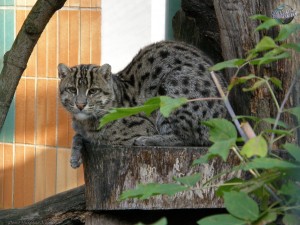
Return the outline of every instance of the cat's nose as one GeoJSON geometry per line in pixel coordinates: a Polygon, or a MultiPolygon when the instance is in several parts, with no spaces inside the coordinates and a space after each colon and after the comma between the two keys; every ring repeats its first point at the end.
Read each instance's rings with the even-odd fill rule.
{"type": "Polygon", "coordinates": [[[83,110],[86,105],[86,103],[76,103],[76,105],[79,110],[83,110]]]}

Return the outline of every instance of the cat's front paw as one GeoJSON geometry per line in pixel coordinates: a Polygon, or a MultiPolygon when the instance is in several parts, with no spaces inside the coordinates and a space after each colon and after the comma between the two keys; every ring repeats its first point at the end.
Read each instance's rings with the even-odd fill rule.
{"type": "Polygon", "coordinates": [[[83,139],[81,135],[80,134],[76,134],[73,138],[72,148],[70,161],[71,167],[75,169],[79,167],[82,163],[82,156],[81,152],[83,148],[83,139]]]}
{"type": "Polygon", "coordinates": [[[70,159],[70,163],[71,167],[75,169],[80,167],[80,166],[82,163],[82,156],[80,151],[73,151],[73,152],[70,159]]]}

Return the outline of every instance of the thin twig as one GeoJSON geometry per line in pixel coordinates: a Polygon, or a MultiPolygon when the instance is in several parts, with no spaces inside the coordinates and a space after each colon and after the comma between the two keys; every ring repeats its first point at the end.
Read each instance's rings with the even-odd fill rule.
{"type": "Polygon", "coordinates": [[[230,115],[239,133],[245,142],[249,139],[242,129],[241,130],[241,125],[237,119],[236,120],[236,115],[228,99],[228,98],[223,91],[223,90],[214,72],[212,70],[211,75],[213,80],[219,92],[230,115]]]}
{"type": "Polygon", "coordinates": [[[217,97],[206,97],[208,98],[203,98],[189,99],[188,102],[200,101],[204,101],[217,100],[223,100],[223,98],[217,97]]]}
{"type": "Polygon", "coordinates": [[[269,82],[267,80],[266,82],[267,86],[270,91],[270,93],[276,106],[277,110],[280,110],[280,107],[275,95],[272,89],[272,87],[271,87],[269,82]]]}
{"type": "MultiPolygon", "coordinates": [[[[296,84],[297,80],[297,79],[295,78],[300,77],[300,70],[299,70],[296,75],[295,75],[287,92],[279,109],[277,113],[277,114],[274,125],[273,126],[273,130],[276,130],[281,114],[283,113],[284,107],[293,89],[295,84],[296,84]]],[[[272,148],[272,146],[274,142],[275,134],[276,133],[272,133],[269,145],[269,152],[272,148]]]]}
{"type": "MultiPolygon", "coordinates": [[[[246,142],[249,138],[245,133],[241,127],[241,125],[237,119],[236,120],[236,115],[231,106],[227,97],[224,93],[222,88],[214,72],[212,70],[211,75],[216,86],[220,94],[224,101],[226,107],[235,124],[235,125],[241,136],[244,140],[246,142]]],[[[272,187],[271,187],[266,184],[264,186],[266,189],[270,194],[276,201],[281,202],[281,200],[277,195],[272,189],[272,187]]],[[[255,177],[259,177],[259,173],[257,171],[253,170],[249,170],[251,174],[255,177]]],[[[237,156],[240,158],[241,162],[245,163],[245,161],[240,155],[237,151],[237,149],[234,149],[237,156]]]]}

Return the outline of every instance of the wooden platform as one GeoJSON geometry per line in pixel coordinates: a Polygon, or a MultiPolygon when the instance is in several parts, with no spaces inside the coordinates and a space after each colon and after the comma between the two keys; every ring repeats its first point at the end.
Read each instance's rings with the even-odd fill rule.
{"type": "MultiPolygon", "coordinates": [[[[191,147],[122,147],[94,146],[87,144],[87,149],[84,154],[84,165],[86,188],[86,205],[88,210],[101,210],[146,209],[150,210],[159,209],[177,209],[200,208],[221,208],[223,204],[220,198],[216,197],[214,188],[209,188],[202,190],[199,188],[209,179],[233,166],[238,160],[231,156],[226,164],[219,159],[214,159],[208,164],[192,166],[194,160],[203,156],[207,152],[207,148],[191,147]],[[179,193],[172,197],[166,196],[159,196],[146,200],[141,201],[136,199],[119,202],[118,199],[121,193],[126,190],[136,188],[137,184],[156,183],[174,183],[173,177],[180,177],[193,174],[201,172],[203,180],[197,184],[198,190],[183,192],[179,193]]],[[[226,179],[230,179],[234,174],[224,176],[212,183],[217,184],[226,179]]]]}

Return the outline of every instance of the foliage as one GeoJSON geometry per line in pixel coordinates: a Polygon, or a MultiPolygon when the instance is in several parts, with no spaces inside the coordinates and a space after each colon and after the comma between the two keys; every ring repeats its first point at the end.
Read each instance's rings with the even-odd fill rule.
{"type": "Polygon", "coordinates": [[[148,116],[150,116],[152,112],[158,109],[159,109],[163,116],[168,117],[173,110],[179,107],[184,104],[188,101],[186,98],[180,98],[174,99],[170,97],[166,96],[160,96],[149,99],[143,105],[135,107],[127,108],[117,108],[110,110],[110,112],[101,118],[99,128],[101,128],[108,123],[115,120],[133,115],[141,113],[145,113],[148,116]]]}
{"type": "MultiPolygon", "coordinates": [[[[234,59],[219,63],[210,68],[212,72],[228,68],[236,68],[236,71],[228,87],[227,94],[224,98],[224,102],[234,86],[250,83],[243,91],[254,91],[264,86],[268,89],[277,108],[277,118],[259,118],[251,116],[236,116],[232,120],[251,121],[254,125],[254,130],[260,122],[268,123],[273,128],[264,130],[255,136],[244,140],[242,145],[235,127],[231,122],[224,119],[212,119],[202,123],[210,128],[210,141],[213,143],[206,155],[194,161],[193,165],[208,163],[214,156],[226,161],[231,150],[240,160],[240,165],[233,168],[225,173],[236,171],[247,171],[253,176],[249,179],[235,178],[224,182],[217,185],[216,194],[224,199],[224,205],[229,214],[214,215],[198,220],[199,225],[218,225],[271,224],[279,221],[286,225],[298,224],[300,220],[300,177],[298,173],[300,168],[300,147],[292,143],[285,143],[282,147],[290,156],[289,160],[280,158],[273,146],[284,137],[291,136],[298,127],[291,127],[279,120],[283,113],[294,115],[300,123],[300,106],[286,109],[284,107],[295,82],[299,77],[295,78],[286,94],[285,100],[280,104],[277,99],[274,92],[275,89],[282,89],[282,82],[275,77],[260,77],[253,74],[238,76],[241,69],[248,65],[259,67],[291,56],[291,51],[300,52],[300,43],[283,43],[289,36],[300,30],[300,24],[287,24],[283,25],[277,20],[261,15],[256,15],[251,18],[263,21],[256,29],[258,31],[268,29],[277,26],[281,28],[276,38],[266,36],[261,39],[253,49],[249,51],[245,59],[234,59]]],[[[200,184],[201,174],[194,174],[186,177],[174,178],[174,183],[168,184],[139,184],[135,190],[124,191],[119,200],[133,198],[145,199],[159,194],[172,195],[178,192],[206,188],[222,174],[217,175],[206,183],[200,184]]],[[[163,96],[150,99],[142,106],[124,109],[115,109],[101,120],[101,125],[112,120],[137,113],[145,112],[148,116],[154,111],[159,109],[164,116],[168,116],[174,109],[192,100],[182,98],[176,99],[163,96]]],[[[164,218],[155,224],[168,224],[164,218]]]]}

